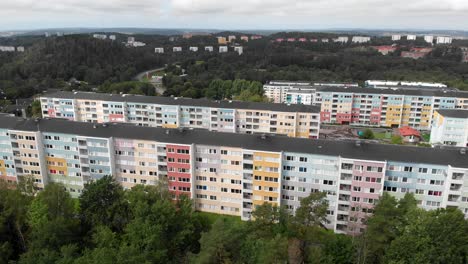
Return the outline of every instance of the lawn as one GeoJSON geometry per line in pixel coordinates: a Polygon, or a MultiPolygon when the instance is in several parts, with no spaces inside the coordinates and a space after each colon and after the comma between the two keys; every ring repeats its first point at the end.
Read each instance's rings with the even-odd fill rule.
{"type": "Polygon", "coordinates": [[[430,134],[426,133],[424,133],[421,135],[423,139],[425,142],[429,142],[430,140],[430,134]]]}

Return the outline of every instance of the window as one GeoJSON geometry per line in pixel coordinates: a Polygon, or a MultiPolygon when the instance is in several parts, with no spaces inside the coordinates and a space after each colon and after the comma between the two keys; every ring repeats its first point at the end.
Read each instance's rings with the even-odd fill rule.
{"type": "Polygon", "coordinates": [[[428,169],[426,168],[419,168],[418,172],[421,173],[425,173],[425,175],[428,171],[428,169]]]}
{"type": "Polygon", "coordinates": [[[404,169],[405,172],[412,172],[413,171],[413,167],[405,166],[404,169]]]}

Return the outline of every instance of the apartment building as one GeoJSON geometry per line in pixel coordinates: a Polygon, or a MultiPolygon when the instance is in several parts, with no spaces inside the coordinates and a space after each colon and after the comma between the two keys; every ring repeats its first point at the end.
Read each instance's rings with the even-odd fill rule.
{"type": "Polygon", "coordinates": [[[214,48],[213,50],[213,46],[205,46],[205,51],[212,52],[213,52],[214,48]]]}
{"type": "Polygon", "coordinates": [[[427,36],[424,36],[424,41],[428,43],[433,44],[434,38],[434,36],[429,35],[425,35],[427,36]]]}
{"type": "Polygon", "coordinates": [[[332,40],[337,43],[342,43],[344,44],[348,42],[349,41],[349,37],[345,36],[341,36],[335,39],[332,40]]]}
{"type": "Polygon", "coordinates": [[[452,42],[452,38],[450,37],[442,36],[438,36],[436,39],[436,43],[439,44],[451,44],[452,42]]]}
{"type": "Polygon", "coordinates": [[[370,42],[371,38],[370,37],[362,36],[353,36],[352,38],[352,42],[355,43],[365,43],[370,42]]]}
{"type": "Polygon", "coordinates": [[[464,92],[429,90],[404,90],[361,88],[344,88],[328,87],[316,92],[316,102],[321,104],[321,123],[352,124],[391,127],[409,126],[421,130],[430,130],[431,124],[435,110],[440,109],[468,109],[468,93],[464,92]]]}
{"type": "Polygon", "coordinates": [[[416,35],[407,35],[407,40],[410,41],[415,41],[416,39],[416,35]]]}
{"type": "Polygon", "coordinates": [[[182,52],[182,47],[173,47],[173,52],[182,52]]]}
{"type": "Polygon", "coordinates": [[[315,103],[315,98],[316,90],[314,89],[306,89],[304,90],[296,88],[297,89],[291,89],[286,92],[286,103],[291,104],[298,104],[311,105],[315,103]]]}
{"type": "Polygon", "coordinates": [[[234,52],[236,52],[240,55],[244,54],[243,53],[243,47],[241,46],[235,46],[234,48],[234,52]]]}
{"type": "Polygon", "coordinates": [[[219,46],[219,53],[227,53],[228,51],[228,47],[226,46],[219,46]]]}
{"type": "Polygon", "coordinates": [[[164,53],[164,48],[160,47],[161,48],[155,48],[155,53],[161,54],[164,53]]]}
{"type": "Polygon", "coordinates": [[[430,142],[434,144],[441,144],[453,146],[466,147],[468,146],[468,110],[451,109],[451,110],[446,109],[443,109],[435,111],[434,118],[432,124],[430,142]]]}
{"type": "Polygon", "coordinates": [[[409,192],[414,193],[420,207],[430,209],[453,207],[461,210],[468,218],[468,164],[465,149],[443,148],[426,148],[345,141],[310,140],[294,138],[212,132],[205,130],[185,130],[134,126],[123,124],[98,124],[74,122],[61,119],[27,120],[0,114],[0,153],[3,157],[0,163],[0,179],[13,182],[23,175],[32,174],[41,189],[49,182],[61,182],[74,197],[78,197],[85,183],[111,174],[127,189],[139,184],[153,185],[164,179],[175,200],[183,195],[193,199],[195,208],[201,211],[238,216],[247,221],[257,206],[266,203],[287,207],[292,213],[299,207],[301,199],[313,192],[326,192],[329,203],[327,228],[340,233],[357,234],[363,231],[367,218],[372,214],[374,205],[384,191],[398,198],[409,192]]]}
{"type": "Polygon", "coordinates": [[[293,137],[318,138],[320,126],[320,109],[316,106],[257,103],[234,101],[215,101],[204,99],[196,99],[146,96],[122,95],[80,92],[58,92],[41,96],[40,98],[43,117],[52,118],[63,118],[76,121],[98,123],[129,123],[144,126],[172,128],[193,128],[235,133],[261,133],[282,135],[293,137]]]}
{"type": "Polygon", "coordinates": [[[401,35],[392,35],[392,41],[400,41],[401,39],[401,35]]]}

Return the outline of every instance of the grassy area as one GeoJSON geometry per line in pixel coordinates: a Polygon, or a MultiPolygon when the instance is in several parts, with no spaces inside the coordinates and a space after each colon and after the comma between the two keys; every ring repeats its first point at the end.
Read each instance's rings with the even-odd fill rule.
{"type": "Polygon", "coordinates": [[[426,133],[424,133],[421,135],[423,139],[425,142],[429,142],[430,140],[430,134],[426,133]]]}
{"type": "Polygon", "coordinates": [[[213,224],[217,220],[221,218],[226,218],[230,220],[231,221],[238,222],[242,222],[241,218],[237,216],[223,215],[211,213],[205,212],[198,212],[196,213],[203,217],[211,224],[213,224]]]}
{"type": "Polygon", "coordinates": [[[374,133],[375,140],[376,139],[385,139],[386,137],[386,133],[374,133]]]}

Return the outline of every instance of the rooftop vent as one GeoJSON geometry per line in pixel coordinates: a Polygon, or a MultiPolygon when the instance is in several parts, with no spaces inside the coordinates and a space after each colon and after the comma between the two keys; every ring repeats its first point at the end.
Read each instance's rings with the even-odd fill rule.
{"type": "Polygon", "coordinates": [[[355,143],[356,148],[357,147],[360,147],[362,143],[360,140],[357,140],[355,143]]]}
{"type": "Polygon", "coordinates": [[[266,138],[267,140],[267,135],[265,134],[261,134],[261,139],[265,140],[266,138]]]}
{"type": "Polygon", "coordinates": [[[462,155],[466,155],[466,148],[461,148],[460,151],[461,156],[462,155]]]}
{"type": "Polygon", "coordinates": [[[97,125],[95,124],[94,123],[93,128],[97,128],[97,125]]]}
{"type": "Polygon", "coordinates": [[[105,127],[109,126],[105,123],[101,126],[105,127]]]}
{"type": "Polygon", "coordinates": [[[165,132],[166,135],[169,135],[170,133],[169,129],[168,131],[167,129],[165,132]]]}

